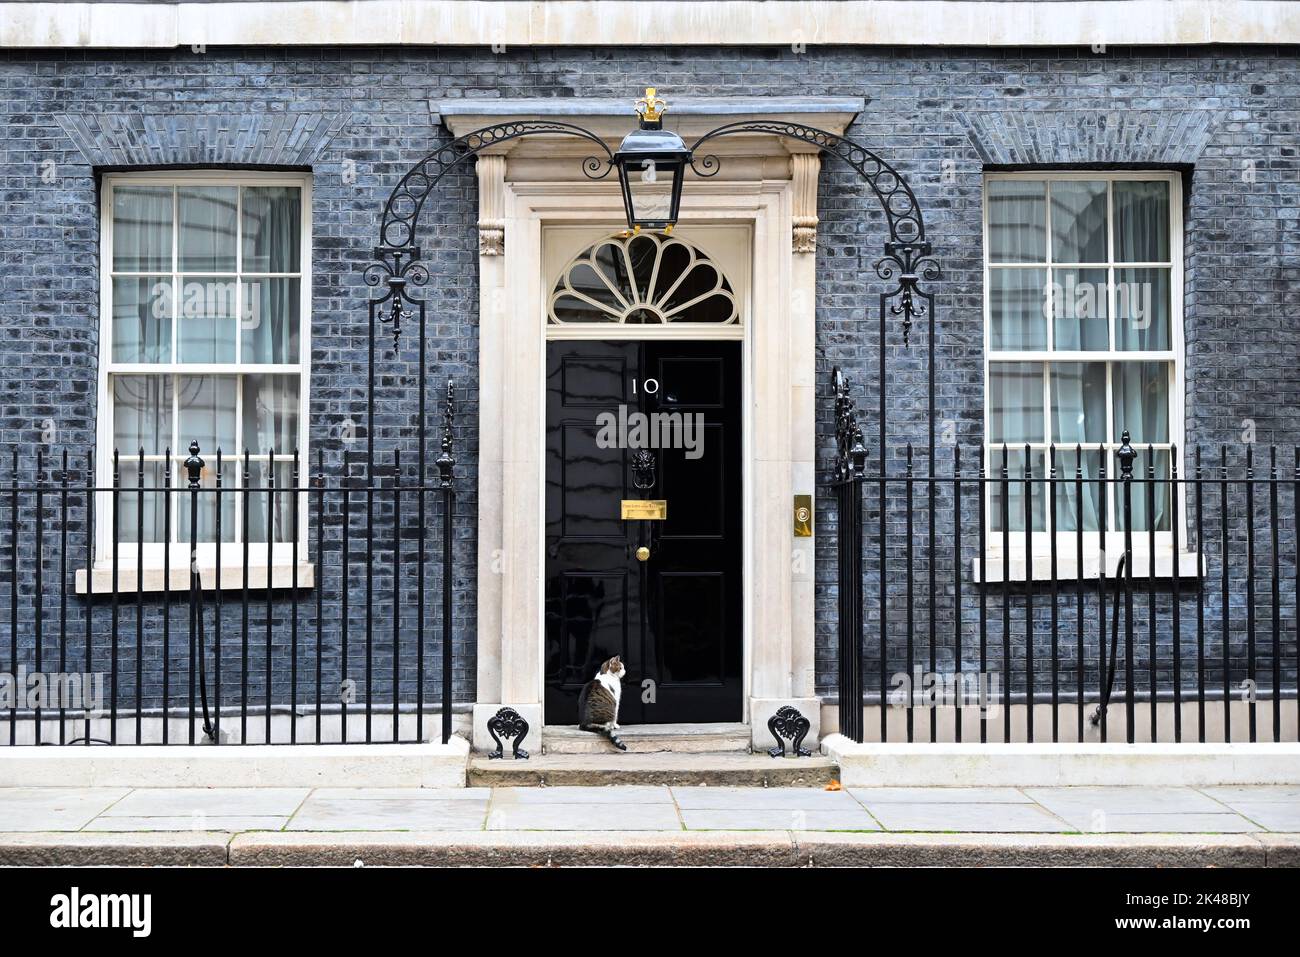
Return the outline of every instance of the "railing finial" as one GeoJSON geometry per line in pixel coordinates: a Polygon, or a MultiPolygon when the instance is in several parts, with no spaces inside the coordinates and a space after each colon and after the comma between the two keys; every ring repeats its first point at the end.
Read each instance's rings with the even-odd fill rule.
{"type": "Polygon", "coordinates": [[[202,471],[205,467],[205,462],[199,455],[201,450],[197,441],[192,441],[189,446],[189,456],[184,463],[188,476],[188,488],[193,489],[199,488],[202,471]]]}
{"type": "Polygon", "coordinates": [[[1120,465],[1121,479],[1132,479],[1133,465],[1138,453],[1130,444],[1130,434],[1129,430],[1124,430],[1121,436],[1121,447],[1115,452],[1120,465]]]}

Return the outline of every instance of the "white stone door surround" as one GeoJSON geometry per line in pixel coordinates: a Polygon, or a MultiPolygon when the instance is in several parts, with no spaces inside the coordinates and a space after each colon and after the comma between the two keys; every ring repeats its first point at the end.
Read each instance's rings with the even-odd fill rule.
{"type": "MultiPolygon", "coordinates": [[[[815,495],[815,245],[818,154],[809,146],[769,135],[743,135],[712,140],[709,151],[721,158],[721,173],[708,179],[687,177],[678,229],[707,224],[747,227],[751,240],[744,353],[745,487],[745,712],[756,748],[772,745],[766,721],[781,705],[795,705],[813,725],[807,741],[815,745],[819,729],[819,701],[815,695],[814,598],[814,540],[793,536],[793,495],[815,495]]],[[[592,147],[575,137],[530,136],[500,144],[479,158],[480,316],[477,699],[474,709],[474,747],[491,747],[485,723],[503,705],[517,710],[532,726],[526,747],[538,744],[542,724],[543,666],[545,303],[554,277],[544,275],[543,229],[565,225],[618,228],[624,220],[615,174],[598,183],[585,178],[579,166],[592,147]]],[[[662,92],[670,102],[667,122],[689,142],[710,128],[744,119],[787,120],[842,133],[864,104],[853,98],[697,99],[662,92]]],[[[629,100],[440,101],[432,106],[455,137],[494,123],[543,118],[574,123],[599,133],[613,148],[636,121],[629,100]]]]}

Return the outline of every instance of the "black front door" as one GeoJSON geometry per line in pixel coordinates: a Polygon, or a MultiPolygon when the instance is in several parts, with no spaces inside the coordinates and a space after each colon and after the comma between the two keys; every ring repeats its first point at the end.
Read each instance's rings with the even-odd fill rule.
{"type": "Polygon", "coordinates": [[[627,666],[620,712],[620,724],[740,721],[742,714],[742,520],[740,343],[731,342],[552,342],[547,345],[545,720],[547,724],[576,724],[578,691],[605,659],[620,654],[627,666]],[[665,500],[666,519],[658,521],[621,518],[623,500],[665,500]]]}

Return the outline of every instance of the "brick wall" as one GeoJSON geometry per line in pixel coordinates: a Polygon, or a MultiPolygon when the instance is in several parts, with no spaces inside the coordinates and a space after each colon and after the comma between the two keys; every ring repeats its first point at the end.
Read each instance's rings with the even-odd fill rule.
{"type": "MultiPolygon", "coordinates": [[[[1186,170],[1187,441],[1241,452],[1242,420],[1252,419],[1260,443],[1300,442],[1300,334],[1291,304],[1300,274],[1300,92],[1295,49],[1052,51],[888,50],[811,47],[804,54],[785,49],[388,50],[230,49],[165,53],[77,52],[0,57],[3,177],[0,225],[0,446],[81,456],[94,440],[98,291],[98,170],[142,164],[310,166],[314,180],[312,445],[337,458],[342,420],[364,421],[366,265],[386,193],[409,167],[446,138],[428,116],[431,97],[631,96],[651,77],[668,94],[756,96],[794,93],[866,96],[869,106],[849,134],[882,153],[909,178],[923,206],[944,279],[938,284],[937,411],[974,455],[982,432],[981,177],[986,164],[1143,163],[1186,170]]],[[[436,321],[432,368],[465,383],[458,437],[462,515],[457,532],[457,696],[473,696],[476,394],[474,183],[469,171],[451,180],[424,212],[422,243],[433,270],[427,294],[436,321]]],[[[853,174],[827,161],[820,191],[817,375],[825,384],[832,364],[846,367],[869,396],[875,391],[874,267],[884,238],[881,217],[853,174]]],[[[909,351],[890,345],[891,442],[925,441],[926,337],[921,330],[909,351]]],[[[382,381],[380,448],[409,442],[415,396],[410,386],[411,338],[382,381]]],[[[835,689],[833,540],[824,534],[818,542],[818,688],[835,689]]],[[[832,444],[829,398],[819,408],[819,445],[828,458],[832,444]]],[[[146,602],[146,644],[157,647],[158,605],[146,602]]],[[[1287,596],[1288,669],[1294,670],[1294,598],[1287,596]]],[[[31,567],[32,537],[22,535],[20,567],[31,567]]],[[[69,633],[80,635],[80,601],[70,607],[69,633]]],[[[823,495],[818,528],[833,524],[823,495]]],[[[30,652],[31,634],[19,627],[20,643],[30,652]]]]}

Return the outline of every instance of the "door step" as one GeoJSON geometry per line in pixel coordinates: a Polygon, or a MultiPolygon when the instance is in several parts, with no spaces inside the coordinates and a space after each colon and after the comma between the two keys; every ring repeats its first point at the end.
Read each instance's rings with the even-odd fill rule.
{"type": "Polygon", "coordinates": [[[837,766],[831,759],[821,755],[801,758],[773,758],[764,753],[753,754],[736,752],[706,753],[625,753],[608,751],[603,754],[537,754],[526,760],[492,759],[482,756],[473,758],[468,767],[467,782],[470,787],[655,785],[686,785],[784,787],[824,787],[839,777],[837,766]]]}
{"type": "MultiPolygon", "coordinates": [[[[630,753],[645,753],[666,752],[691,754],[706,753],[748,753],[751,739],[749,726],[742,723],[717,724],[670,724],[629,726],[616,732],[630,753]]],[[[611,754],[615,749],[605,735],[580,730],[575,726],[546,725],[542,732],[543,753],[559,755],[611,754]]]]}

